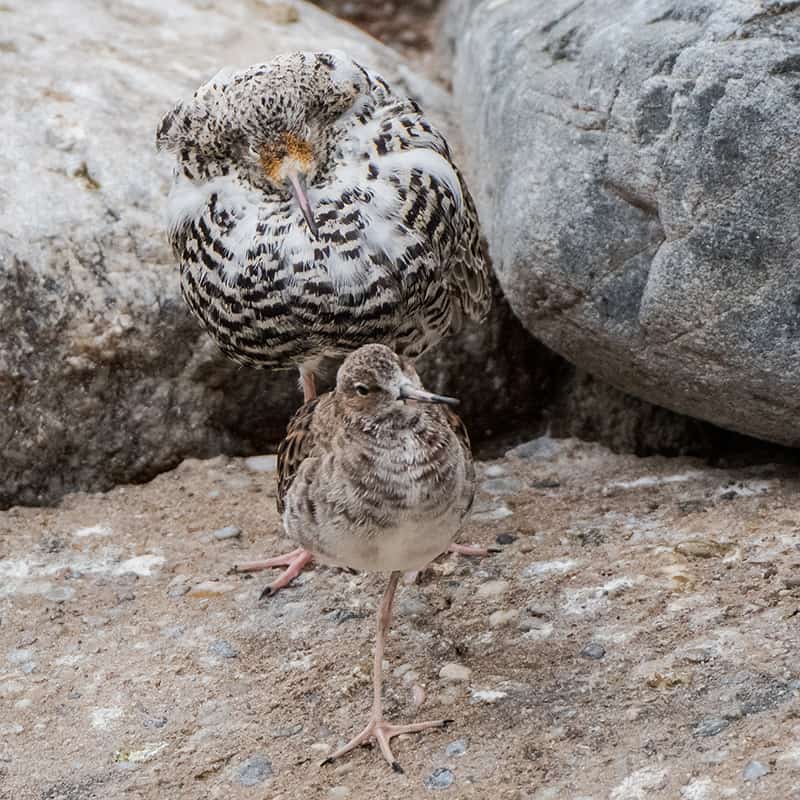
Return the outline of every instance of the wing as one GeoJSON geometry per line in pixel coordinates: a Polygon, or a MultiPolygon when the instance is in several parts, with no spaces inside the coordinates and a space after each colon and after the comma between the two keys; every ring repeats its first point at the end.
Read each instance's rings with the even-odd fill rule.
{"type": "Polygon", "coordinates": [[[491,306],[491,290],[489,268],[482,249],[480,234],[480,225],[474,202],[461,173],[454,164],[453,168],[458,176],[464,203],[462,214],[462,224],[449,273],[451,290],[464,316],[475,321],[479,321],[485,318],[491,306]]]}
{"type": "Polygon", "coordinates": [[[466,486],[465,497],[466,503],[463,512],[464,516],[468,513],[473,504],[475,493],[475,471],[470,442],[467,430],[460,417],[452,411],[449,407],[444,407],[448,423],[456,436],[462,449],[465,460],[466,470],[466,486]]]}
{"type": "Polygon", "coordinates": [[[284,507],[284,499],[302,463],[310,454],[314,448],[315,440],[312,424],[322,396],[314,399],[301,406],[289,422],[286,434],[279,447],[277,457],[277,473],[278,489],[276,501],[278,512],[283,515],[284,507]]]}

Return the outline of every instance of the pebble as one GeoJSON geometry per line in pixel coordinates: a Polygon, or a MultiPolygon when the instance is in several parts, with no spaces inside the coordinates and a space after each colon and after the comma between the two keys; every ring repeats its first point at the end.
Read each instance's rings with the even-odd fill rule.
{"type": "Polygon", "coordinates": [[[416,684],[411,687],[412,702],[415,707],[419,708],[424,702],[426,698],[426,693],[423,687],[418,684],[416,684]]]}
{"type": "Polygon", "coordinates": [[[493,509],[477,512],[472,515],[473,520],[479,522],[487,522],[498,521],[509,517],[513,515],[513,513],[507,505],[501,503],[501,505],[493,509]]]}
{"type": "Polygon", "coordinates": [[[420,676],[416,671],[412,669],[405,672],[402,678],[403,683],[408,686],[411,686],[416,683],[420,680],[420,676]]]}
{"type": "Polygon", "coordinates": [[[516,541],[516,535],[509,533],[501,533],[496,536],[495,540],[498,545],[509,545],[516,541]]]}
{"type": "Polygon", "coordinates": [[[580,654],[585,657],[591,659],[600,660],[606,655],[606,651],[604,647],[598,643],[594,642],[589,642],[580,652],[580,654]]]}
{"type": "Polygon", "coordinates": [[[338,800],[349,797],[351,793],[351,791],[348,787],[343,785],[339,785],[330,788],[328,792],[328,797],[338,800]]]}
{"type": "Polygon", "coordinates": [[[213,532],[212,535],[216,540],[225,540],[240,537],[242,532],[239,527],[231,525],[224,527],[213,532]]]}
{"type": "Polygon", "coordinates": [[[477,702],[493,703],[508,696],[507,693],[499,690],[473,690],[471,693],[472,702],[479,703],[477,702]]]}
{"type": "Polygon", "coordinates": [[[170,581],[167,587],[167,595],[173,598],[180,597],[186,594],[190,588],[189,580],[188,576],[182,574],[178,574],[170,581]]]}
{"type": "Polygon", "coordinates": [[[8,651],[7,656],[8,661],[13,664],[21,664],[30,661],[33,655],[33,651],[29,649],[13,649],[8,651]]]}
{"type": "Polygon", "coordinates": [[[445,681],[454,682],[465,682],[470,680],[472,673],[471,669],[464,665],[454,662],[450,662],[442,667],[439,672],[439,677],[445,681]]]}
{"type": "Polygon", "coordinates": [[[0,723],[0,736],[6,736],[17,735],[23,732],[24,729],[22,725],[17,723],[0,723]]]}
{"type": "Polygon", "coordinates": [[[517,609],[506,609],[493,612],[489,617],[489,624],[490,628],[496,628],[504,626],[515,620],[519,613],[517,609]]]}
{"type": "Polygon", "coordinates": [[[408,617],[427,615],[430,613],[431,609],[424,596],[418,591],[410,590],[406,590],[396,602],[397,612],[398,616],[410,616],[408,617]]]}
{"type": "Polygon", "coordinates": [[[72,598],[75,593],[73,589],[69,587],[54,587],[45,591],[43,596],[48,600],[55,602],[63,602],[72,598]]]}
{"type": "Polygon", "coordinates": [[[274,738],[288,738],[301,732],[303,728],[303,723],[298,723],[294,725],[279,727],[271,731],[270,735],[274,738]]]}
{"type": "Polygon", "coordinates": [[[744,781],[754,781],[770,773],[769,768],[760,762],[755,760],[748,763],[745,767],[742,774],[744,781]]]}
{"type": "Polygon", "coordinates": [[[711,717],[701,720],[694,728],[692,733],[696,736],[709,737],[717,735],[730,725],[727,719],[719,717],[711,717]]]}
{"type": "Polygon", "coordinates": [[[246,458],[244,461],[245,468],[251,471],[259,473],[274,472],[277,466],[277,455],[264,455],[246,458]]]}
{"type": "Polygon", "coordinates": [[[228,641],[220,639],[214,641],[209,644],[208,649],[209,654],[228,659],[236,658],[239,654],[228,641]]]}
{"type": "Polygon", "coordinates": [[[477,596],[483,598],[488,598],[497,597],[503,594],[509,589],[510,585],[509,581],[499,580],[493,580],[485,583],[478,587],[477,596]]]}
{"type": "Polygon", "coordinates": [[[561,449],[561,445],[547,435],[541,437],[519,445],[508,451],[506,455],[525,460],[544,459],[550,459],[557,455],[561,449]]]}
{"type": "Polygon", "coordinates": [[[467,741],[464,739],[458,739],[448,744],[445,751],[448,757],[456,757],[464,755],[467,749],[467,741]]]}
{"type": "Polygon", "coordinates": [[[215,597],[235,590],[239,587],[235,584],[226,583],[218,581],[204,581],[191,588],[188,594],[190,597],[203,598],[215,597]]]}
{"type": "Polygon", "coordinates": [[[244,786],[253,786],[262,782],[271,777],[273,773],[270,761],[262,755],[255,755],[244,761],[237,771],[236,778],[237,782],[244,786]]]}
{"type": "Polygon", "coordinates": [[[490,465],[485,468],[484,475],[488,478],[496,478],[501,477],[506,475],[506,470],[504,466],[498,465],[490,465]]]}
{"type": "Polygon", "coordinates": [[[445,789],[449,787],[454,783],[455,777],[453,772],[446,768],[436,768],[425,780],[425,787],[435,790],[440,789],[445,789]]]}

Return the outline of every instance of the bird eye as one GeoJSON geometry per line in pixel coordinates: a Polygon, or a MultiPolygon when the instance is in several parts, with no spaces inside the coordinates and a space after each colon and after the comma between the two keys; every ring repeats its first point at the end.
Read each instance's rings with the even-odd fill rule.
{"type": "Polygon", "coordinates": [[[367,396],[369,393],[369,389],[366,385],[361,383],[355,384],[355,389],[358,394],[362,396],[367,396]]]}

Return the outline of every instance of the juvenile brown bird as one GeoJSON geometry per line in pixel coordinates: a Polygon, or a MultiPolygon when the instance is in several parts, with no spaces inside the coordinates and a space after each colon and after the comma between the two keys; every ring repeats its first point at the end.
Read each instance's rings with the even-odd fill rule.
{"type": "Polygon", "coordinates": [[[278,453],[278,505],[288,535],[322,562],[361,570],[392,572],[378,615],[374,667],[374,701],[368,725],[348,744],[327,758],[328,762],[375,738],[385,758],[395,770],[401,770],[388,744],[393,736],[445,725],[446,719],[395,726],[384,720],[382,712],[382,665],[384,644],[390,622],[393,597],[401,571],[420,569],[449,547],[472,503],[474,492],[474,470],[467,433],[458,417],[447,407],[458,401],[425,391],[411,363],[382,345],[366,345],[347,357],[339,371],[335,390],[305,404],[292,419],[278,453]]]}
{"type": "MultiPolygon", "coordinates": [[[[221,72],[165,115],[157,130],[157,146],[175,156],[175,172],[167,209],[169,239],[180,268],[182,290],[187,303],[224,352],[242,364],[259,368],[299,368],[306,401],[316,396],[315,372],[324,357],[340,357],[367,343],[380,342],[409,357],[416,357],[469,319],[483,319],[490,305],[489,274],[479,246],[479,224],[472,199],[442,134],[431,124],[415,101],[394,92],[383,78],[339,52],[296,52],[238,71],[221,72]]],[[[311,559],[307,550],[239,566],[244,570],[289,566],[271,590],[285,586],[311,559]]],[[[463,552],[484,552],[457,546],[463,552]]]]}

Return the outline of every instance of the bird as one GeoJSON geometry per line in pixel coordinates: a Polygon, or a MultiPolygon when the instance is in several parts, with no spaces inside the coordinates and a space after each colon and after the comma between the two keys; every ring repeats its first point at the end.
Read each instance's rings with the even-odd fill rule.
{"type": "Polygon", "coordinates": [[[450,546],[472,505],[475,491],[475,474],[468,435],[462,422],[450,408],[458,400],[425,391],[411,361],[381,344],[370,344],[347,356],[337,374],[335,389],[303,405],[291,419],[277,455],[277,506],[288,536],[324,563],[365,571],[391,573],[377,616],[373,679],[373,706],[366,727],[348,743],[324,759],[327,764],[357,747],[376,739],[383,756],[395,771],[402,771],[390,748],[391,737],[445,726],[449,719],[398,725],[385,721],[382,709],[382,663],[394,596],[402,571],[421,569],[450,546]]]}
{"type": "MultiPolygon", "coordinates": [[[[182,293],[188,305],[223,352],[241,364],[255,368],[299,370],[305,403],[316,396],[316,376],[324,358],[342,358],[366,343],[380,343],[413,360],[469,320],[484,320],[491,303],[489,268],[481,252],[479,219],[470,192],[446,141],[415,100],[396,93],[382,77],[339,51],[287,53],[241,70],[223,69],[164,115],[156,131],[156,148],[174,156],[173,177],[166,206],[168,238],[179,266],[182,293]]],[[[309,551],[301,548],[274,558],[238,565],[239,572],[285,565],[286,571],[268,587],[272,593],[285,586],[312,560],[309,551]]],[[[454,544],[452,549],[466,554],[485,555],[484,549],[454,544]]]]}

